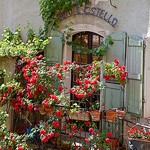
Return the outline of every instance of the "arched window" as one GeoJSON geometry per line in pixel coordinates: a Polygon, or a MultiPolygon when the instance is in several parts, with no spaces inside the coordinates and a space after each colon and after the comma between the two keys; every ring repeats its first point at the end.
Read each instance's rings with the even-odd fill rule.
{"type": "MultiPolygon", "coordinates": [[[[82,66],[80,70],[79,69],[72,72],[72,79],[71,86],[75,85],[76,83],[76,79],[78,79],[80,77],[84,76],[84,74],[87,70],[87,64],[91,64],[94,60],[101,60],[96,55],[87,52],[86,49],[91,50],[93,49],[91,48],[95,48],[99,45],[101,45],[104,39],[103,37],[95,33],[91,32],[81,32],[79,33],[74,35],[73,37],[73,41],[77,41],[77,43],[73,49],[75,49],[72,54],[72,61],[74,61],[78,64],[82,66]],[[81,49],[85,51],[83,52],[81,52],[81,49]],[[81,45],[82,47],[79,46],[81,45]]],[[[99,99],[99,92],[98,92],[96,93],[95,93],[91,96],[89,101],[91,102],[99,99]]],[[[88,108],[89,106],[90,105],[86,102],[83,103],[86,104],[82,107],[88,108]]],[[[77,99],[74,94],[70,97],[74,100],[78,100],[77,99]]]]}

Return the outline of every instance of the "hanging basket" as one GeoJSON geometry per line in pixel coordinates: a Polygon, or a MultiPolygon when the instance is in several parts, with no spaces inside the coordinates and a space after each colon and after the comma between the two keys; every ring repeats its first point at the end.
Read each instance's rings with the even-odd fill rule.
{"type": "Polygon", "coordinates": [[[101,112],[98,110],[92,110],[94,111],[90,111],[90,113],[92,121],[99,121],[100,120],[100,116],[101,112]]]}
{"type": "Polygon", "coordinates": [[[105,110],[106,114],[106,118],[108,122],[114,122],[117,114],[118,113],[114,110],[105,110]]]}
{"type": "Polygon", "coordinates": [[[119,119],[123,119],[126,114],[126,112],[122,110],[118,109],[116,109],[117,115],[117,116],[119,119]]]}
{"type": "Polygon", "coordinates": [[[69,110],[68,115],[69,113],[69,118],[74,120],[78,120],[89,121],[90,120],[90,116],[89,112],[86,112],[76,111],[72,113],[71,114],[69,110]]]}

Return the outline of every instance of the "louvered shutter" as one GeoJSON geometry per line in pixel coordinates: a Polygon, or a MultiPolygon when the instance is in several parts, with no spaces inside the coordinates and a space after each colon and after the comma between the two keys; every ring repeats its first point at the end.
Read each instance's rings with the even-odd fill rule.
{"type": "Polygon", "coordinates": [[[127,89],[127,93],[126,97],[127,101],[127,110],[128,112],[138,116],[142,116],[142,103],[143,85],[143,41],[141,38],[137,37],[128,37],[127,48],[127,66],[128,76],[127,89]]]}
{"type": "Polygon", "coordinates": [[[58,31],[56,31],[52,33],[52,38],[50,43],[46,48],[44,52],[45,58],[46,56],[47,65],[52,66],[56,64],[56,63],[60,63],[61,65],[62,61],[62,33],[58,31]]]}
{"type": "MultiPolygon", "coordinates": [[[[118,59],[120,65],[125,65],[125,53],[126,37],[126,33],[122,32],[114,32],[116,33],[112,33],[111,36],[113,43],[113,45],[108,47],[110,48],[109,49],[106,54],[106,62],[112,62],[115,60],[113,59],[118,59]]],[[[123,100],[124,96],[123,92],[124,88],[119,84],[115,82],[110,81],[105,83],[104,97],[105,109],[118,108],[123,107],[123,100]]]]}

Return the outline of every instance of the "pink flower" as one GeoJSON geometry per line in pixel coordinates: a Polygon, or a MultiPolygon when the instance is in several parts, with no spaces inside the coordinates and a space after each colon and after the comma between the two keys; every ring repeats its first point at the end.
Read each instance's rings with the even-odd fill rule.
{"type": "Polygon", "coordinates": [[[91,126],[89,129],[89,132],[93,132],[94,130],[91,126]]]}
{"type": "Polygon", "coordinates": [[[15,142],[15,139],[13,137],[12,142],[15,142]]]}
{"type": "Polygon", "coordinates": [[[85,142],[89,143],[88,142],[90,141],[86,138],[85,137],[85,142]]]}
{"type": "Polygon", "coordinates": [[[109,143],[111,141],[109,140],[111,139],[107,138],[105,139],[106,143],[109,143]]]}
{"type": "Polygon", "coordinates": [[[14,136],[13,135],[13,133],[10,133],[10,137],[14,136]]]}

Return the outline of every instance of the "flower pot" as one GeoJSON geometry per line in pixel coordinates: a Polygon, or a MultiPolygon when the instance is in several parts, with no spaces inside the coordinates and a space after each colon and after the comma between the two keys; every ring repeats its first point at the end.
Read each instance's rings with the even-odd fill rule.
{"type": "Polygon", "coordinates": [[[150,141],[146,139],[139,139],[141,138],[137,139],[139,138],[136,139],[132,138],[134,139],[130,138],[129,139],[129,150],[150,150],[150,141]]]}
{"type": "Polygon", "coordinates": [[[44,108],[46,112],[50,112],[54,110],[54,108],[52,107],[44,106],[44,108]]]}
{"type": "Polygon", "coordinates": [[[90,116],[91,114],[92,121],[99,121],[100,120],[100,116],[101,112],[98,110],[92,110],[94,111],[90,111],[90,116]]]}
{"type": "Polygon", "coordinates": [[[106,114],[106,118],[108,122],[114,122],[117,114],[118,113],[114,110],[105,110],[106,114]]]}
{"type": "Polygon", "coordinates": [[[70,119],[77,120],[89,121],[90,120],[90,116],[89,112],[86,112],[76,111],[72,113],[68,112],[69,116],[70,119]]]}
{"type": "Polygon", "coordinates": [[[115,138],[111,138],[109,143],[111,147],[112,150],[117,148],[118,146],[119,148],[119,139],[114,137],[115,138]]]}
{"type": "Polygon", "coordinates": [[[123,119],[126,114],[126,112],[122,110],[118,109],[116,109],[117,115],[117,116],[119,119],[123,119]]]}
{"type": "Polygon", "coordinates": [[[42,106],[39,110],[40,114],[42,115],[46,114],[45,108],[43,107],[42,106]]]}

